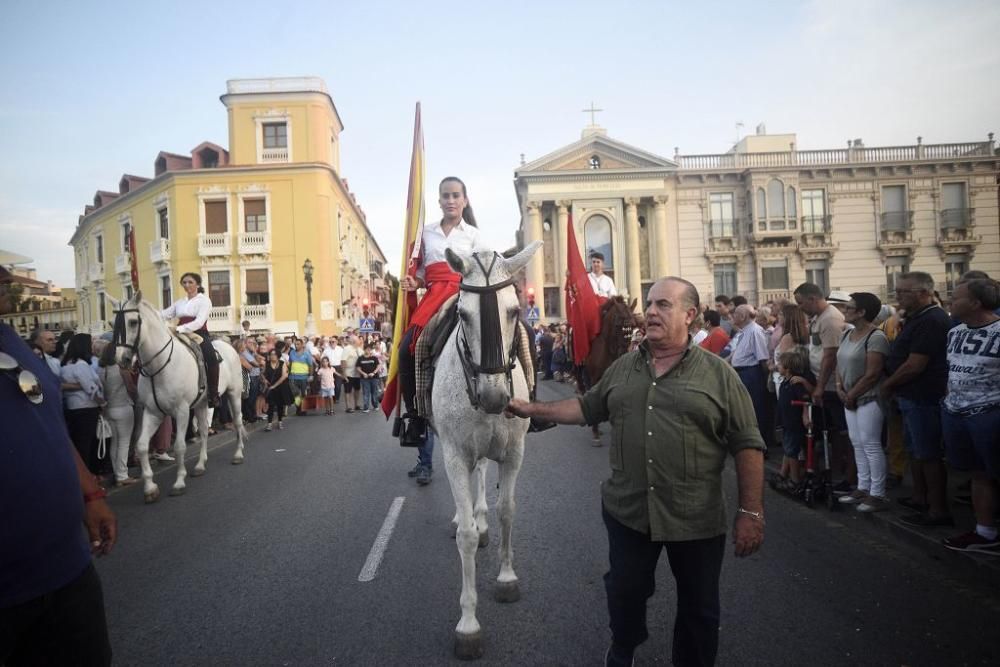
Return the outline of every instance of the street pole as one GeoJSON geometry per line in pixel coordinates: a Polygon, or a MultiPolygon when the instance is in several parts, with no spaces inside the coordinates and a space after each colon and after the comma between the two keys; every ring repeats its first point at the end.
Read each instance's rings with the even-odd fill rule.
{"type": "Polygon", "coordinates": [[[316,335],[316,329],[312,309],[312,297],[311,293],[314,267],[310,259],[307,258],[302,266],[306,286],[307,296],[307,312],[305,320],[305,336],[312,337],[316,335]]]}

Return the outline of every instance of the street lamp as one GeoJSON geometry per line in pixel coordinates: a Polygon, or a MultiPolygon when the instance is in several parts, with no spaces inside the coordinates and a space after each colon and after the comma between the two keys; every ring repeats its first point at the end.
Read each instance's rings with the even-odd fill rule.
{"type": "Polygon", "coordinates": [[[305,335],[311,337],[316,335],[315,326],[312,309],[312,299],[311,295],[314,267],[310,259],[306,258],[302,267],[307,293],[307,312],[305,320],[305,335]]]}

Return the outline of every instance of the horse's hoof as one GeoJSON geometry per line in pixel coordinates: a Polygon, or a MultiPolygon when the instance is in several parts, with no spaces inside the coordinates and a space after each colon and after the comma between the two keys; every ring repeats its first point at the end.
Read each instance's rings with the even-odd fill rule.
{"type": "Polygon", "coordinates": [[[241,457],[234,457],[231,461],[232,466],[233,465],[238,465],[243,463],[245,458],[241,457]]]}
{"type": "Polygon", "coordinates": [[[482,657],[484,650],[481,631],[470,634],[464,634],[455,632],[454,654],[457,659],[464,660],[474,660],[482,657]]]}
{"type": "Polygon", "coordinates": [[[488,546],[490,541],[489,530],[479,533],[478,540],[478,548],[482,549],[488,546]]]}
{"type": "Polygon", "coordinates": [[[196,467],[192,470],[191,475],[193,477],[197,477],[201,476],[205,473],[205,469],[203,468],[200,469],[196,467]]]}
{"type": "Polygon", "coordinates": [[[521,598],[518,580],[506,582],[496,582],[494,590],[494,598],[496,602],[503,603],[510,603],[517,602],[521,598]]]}
{"type": "Polygon", "coordinates": [[[178,496],[183,495],[186,491],[186,487],[172,487],[169,494],[171,496],[178,496]]]}
{"type": "Polygon", "coordinates": [[[148,492],[144,493],[144,503],[149,504],[156,502],[159,498],[160,492],[158,487],[154,486],[152,490],[148,492]]]}

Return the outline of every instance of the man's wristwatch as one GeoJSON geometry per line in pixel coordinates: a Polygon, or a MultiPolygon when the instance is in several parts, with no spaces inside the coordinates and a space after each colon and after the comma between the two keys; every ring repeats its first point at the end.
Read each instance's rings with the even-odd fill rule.
{"type": "Polygon", "coordinates": [[[745,509],[742,507],[737,507],[737,514],[746,514],[759,521],[764,521],[763,511],[756,512],[745,509]]]}

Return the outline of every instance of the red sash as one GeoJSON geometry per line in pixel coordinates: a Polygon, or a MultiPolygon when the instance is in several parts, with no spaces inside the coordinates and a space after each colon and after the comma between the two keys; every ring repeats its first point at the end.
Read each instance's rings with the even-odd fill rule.
{"type": "Polygon", "coordinates": [[[453,271],[446,261],[431,263],[425,269],[425,283],[427,290],[409,320],[410,327],[415,328],[411,341],[410,347],[411,353],[415,352],[416,343],[423,329],[448,299],[458,293],[461,275],[453,271]]]}
{"type": "MultiPolygon", "coordinates": [[[[182,325],[186,324],[195,320],[195,317],[185,316],[179,316],[178,319],[178,324],[182,325]]],[[[207,333],[207,322],[202,328],[194,333],[207,333]]]]}

